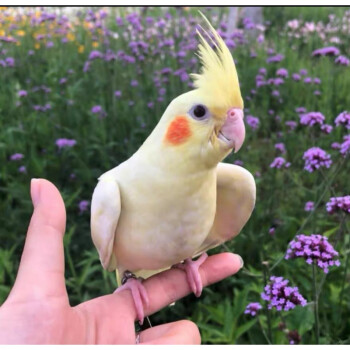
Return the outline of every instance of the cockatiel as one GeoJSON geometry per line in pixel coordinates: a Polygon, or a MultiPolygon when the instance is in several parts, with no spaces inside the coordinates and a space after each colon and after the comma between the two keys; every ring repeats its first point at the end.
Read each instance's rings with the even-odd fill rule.
{"type": "Polygon", "coordinates": [[[220,163],[233,149],[236,153],[241,147],[245,137],[245,130],[243,118],[243,104],[235,65],[229,50],[222,39],[203,15],[209,27],[208,31],[203,30],[206,40],[197,29],[199,37],[198,55],[202,65],[201,74],[192,74],[195,89],[179,96],[170,103],[154,130],[133,156],[101,176],[93,194],[91,206],[91,229],[93,241],[98,251],[103,267],[110,271],[117,270],[118,285],[124,282],[117,290],[131,289],[138,317],[142,324],[144,316],[143,303],[148,303],[147,294],[139,277],[145,278],[176,264],[185,270],[190,287],[197,296],[201,294],[202,284],[198,269],[207,257],[206,251],[236,236],[248,220],[254,207],[256,190],[254,178],[246,169],[235,165],[220,163]],[[197,261],[191,259],[201,255],[197,261]]]}

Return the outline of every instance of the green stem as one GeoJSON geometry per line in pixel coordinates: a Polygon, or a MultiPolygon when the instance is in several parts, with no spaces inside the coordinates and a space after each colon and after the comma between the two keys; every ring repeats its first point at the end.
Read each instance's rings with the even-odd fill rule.
{"type": "Polygon", "coordinates": [[[318,298],[319,296],[317,291],[316,274],[316,262],[314,261],[312,265],[312,275],[313,283],[314,303],[314,308],[315,326],[315,330],[316,344],[319,344],[319,326],[318,307],[318,298]]]}
{"type": "Polygon", "coordinates": [[[268,344],[271,345],[271,344],[270,340],[265,331],[261,323],[259,316],[257,316],[258,319],[258,323],[263,334],[268,344]]]}
{"type": "MultiPolygon", "coordinates": [[[[345,285],[346,283],[347,272],[348,268],[349,260],[350,253],[349,255],[350,249],[350,238],[347,245],[346,254],[346,260],[345,265],[344,274],[340,296],[339,305],[340,310],[339,314],[341,318],[342,309],[341,306],[343,301],[345,285]]],[[[347,231],[347,227],[344,219],[343,223],[343,224],[346,228],[347,231]]],[[[344,213],[344,218],[345,218],[346,213],[345,215],[344,213]]]]}
{"type": "MultiPolygon", "coordinates": [[[[268,334],[269,344],[273,344],[272,335],[271,316],[271,311],[268,307],[268,301],[266,301],[265,304],[267,316],[268,332],[268,334]]],[[[263,262],[262,265],[263,265],[263,269],[264,281],[265,287],[268,283],[269,272],[268,267],[268,262],[263,262]]]]}

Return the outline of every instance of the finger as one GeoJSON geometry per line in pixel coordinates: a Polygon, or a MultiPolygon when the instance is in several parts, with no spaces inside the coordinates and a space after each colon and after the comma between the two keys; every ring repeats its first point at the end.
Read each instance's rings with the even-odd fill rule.
{"type": "MultiPolygon", "coordinates": [[[[143,285],[146,289],[149,299],[149,306],[144,305],[145,316],[150,315],[190,293],[191,289],[187,281],[186,272],[180,269],[175,268],[160,273],[149,278],[144,281],[143,285]]],[[[199,269],[202,281],[204,287],[219,281],[238,272],[243,265],[242,257],[231,253],[222,253],[213,256],[209,256],[199,269]]],[[[117,310],[129,316],[135,321],[137,318],[134,302],[130,291],[126,290],[119,293],[117,295],[113,294],[104,296],[97,299],[88,306],[98,309],[102,309],[103,304],[105,309],[109,313],[111,317],[118,314],[117,310]]]]}
{"type": "Polygon", "coordinates": [[[197,326],[193,322],[186,320],[179,321],[161,325],[150,328],[140,333],[140,344],[154,344],[173,345],[177,344],[181,345],[186,344],[193,344],[198,345],[201,343],[201,339],[199,331],[197,326]]]}
{"type": "Polygon", "coordinates": [[[64,202],[58,190],[53,184],[46,180],[42,179],[33,179],[31,183],[31,195],[34,208],[34,212],[32,216],[27,234],[18,273],[12,294],[20,293],[21,296],[31,294],[32,297],[40,298],[44,295],[56,296],[64,291],[65,294],[64,267],[64,258],[63,237],[65,229],[66,217],[64,202]]]}

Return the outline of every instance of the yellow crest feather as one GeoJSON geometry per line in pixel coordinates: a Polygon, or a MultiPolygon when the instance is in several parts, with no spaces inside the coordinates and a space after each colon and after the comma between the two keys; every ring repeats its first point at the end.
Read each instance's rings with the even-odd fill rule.
{"type": "Polygon", "coordinates": [[[243,101],[240,90],[238,78],[234,61],[228,48],[223,40],[204,15],[200,13],[205,20],[209,28],[209,32],[202,29],[209,41],[204,38],[201,33],[197,30],[199,36],[200,42],[198,46],[198,53],[202,66],[200,74],[190,74],[194,81],[195,88],[199,89],[201,93],[205,95],[209,105],[216,106],[221,109],[235,107],[243,109],[243,101]],[[211,47],[210,43],[214,45],[215,50],[211,47]]]}

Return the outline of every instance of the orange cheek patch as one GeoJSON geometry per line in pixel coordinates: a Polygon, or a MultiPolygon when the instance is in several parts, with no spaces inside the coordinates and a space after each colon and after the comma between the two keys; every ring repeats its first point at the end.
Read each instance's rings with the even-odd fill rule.
{"type": "Polygon", "coordinates": [[[190,137],[192,133],[187,118],[183,116],[177,116],[170,124],[168,128],[165,136],[165,140],[174,145],[178,145],[183,143],[184,142],[190,137]]]}

